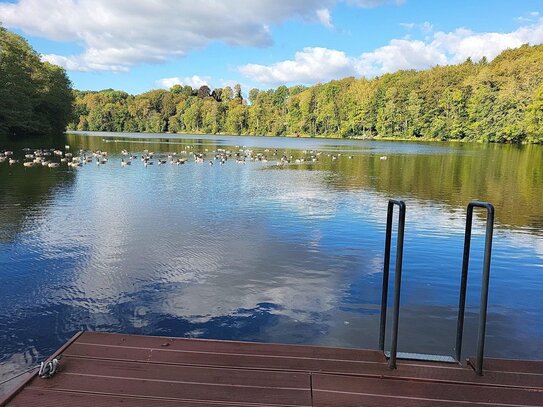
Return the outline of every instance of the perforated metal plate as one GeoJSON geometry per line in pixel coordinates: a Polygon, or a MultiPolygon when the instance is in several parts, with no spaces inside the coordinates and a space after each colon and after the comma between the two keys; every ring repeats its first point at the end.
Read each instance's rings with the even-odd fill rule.
{"type": "MultiPolygon", "coordinates": [[[[451,356],[441,355],[436,355],[416,353],[398,352],[397,355],[397,359],[427,361],[449,363],[459,363],[456,359],[451,356]]],[[[390,354],[389,350],[384,352],[386,358],[390,358],[390,354]]]]}

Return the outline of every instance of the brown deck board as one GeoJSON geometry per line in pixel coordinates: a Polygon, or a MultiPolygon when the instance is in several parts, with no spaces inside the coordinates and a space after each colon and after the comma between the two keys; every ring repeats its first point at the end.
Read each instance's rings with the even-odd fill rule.
{"type": "Polygon", "coordinates": [[[374,394],[352,393],[340,393],[334,392],[316,391],[314,394],[314,407],[358,407],[362,406],[367,407],[514,407],[509,404],[493,403],[482,403],[470,401],[466,402],[445,400],[425,399],[410,397],[379,395],[374,394]]]}
{"type": "Polygon", "coordinates": [[[453,405],[458,402],[497,405],[543,406],[543,389],[525,389],[468,385],[462,385],[453,383],[421,382],[387,379],[332,375],[315,374],[312,379],[313,385],[314,406],[352,406],[364,404],[365,395],[386,396],[391,400],[396,399],[399,404],[388,404],[392,405],[403,405],[403,399],[419,400],[425,403],[433,403],[438,406],[441,402],[453,405]]]}
{"type": "Polygon", "coordinates": [[[211,383],[217,385],[278,388],[299,389],[309,389],[310,385],[309,375],[304,373],[292,373],[288,372],[259,370],[249,371],[238,369],[230,369],[175,365],[161,365],[139,362],[122,362],[110,360],[89,360],[65,356],[62,360],[62,375],[72,374],[109,377],[114,378],[124,378],[143,379],[159,381],[171,381],[173,377],[177,382],[196,383],[211,383]]]}
{"type": "MultiPolygon", "coordinates": [[[[523,360],[500,359],[484,358],[483,370],[498,372],[530,373],[535,374],[543,375],[543,361],[523,360]]],[[[472,366],[476,366],[476,358],[470,356],[469,362],[472,366]]]]}
{"type": "Polygon", "coordinates": [[[283,370],[304,372],[311,371],[320,371],[358,374],[367,362],[357,361],[338,360],[276,356],[269,356],[210,352],[178,351],[166,349],[128,348],[114,346],[81,344],[77,343],[67,350],[66,354],[72,356],[130,361],[159,363],[166,364],[178,364],[252,369],[283,370]]]}
{"type": "Polygon", "coordinates": [[[144,397],[125,396],[67,392],[63,391],[55,391],[32,388],[28,388],[17,397],[14,401],[9,404],[10,407],[26,407],[30,406],[51,407],[69,406],[70,407],[128,407],[126,406],[135,407],[276,407],[276,405],[267,404],[237,403],[205,401],[191,400],[187,401],[175,399],[144,397]]]}
{"type": "Polygon", "coordinates": [[[170,406],[223,406],[227,407],[294,406],[451,406],[543,406],[543,362],[486,359],[484,376],[477,376],[471,367],[452,364],[399,360],[397,370],[389,370],[382,352],[367,350],[343,349],[308,346],[270,344],[93,333],[84,333],[62,348],[61,370],[51,379],[40,379],[36,377],[25,383],[10,401],[10,406],[38,405],[51,406],[170,406]]]}
{"type": "Polygon", "coordinates": [[[34,388],[103,394],[108,395],[118,395],[147,396],[156,398],[163,397],[168,399],[214,401],[245,403],[255,402],[274,405],[311,406],[311,392],[309,387],[305,389],[283,389],[264,387],[255,387],[236,385],[227,385],[208,383],[190,383],[173,380],[156,380],[71,374],[59,374],[55,380],[36,380],[30,386],[34,388]]]}
{"type": "Polygon", "coordinates": [[[84,332],[80,338],[77,344],[114,345],[125,347],[160,349],[201,352],[253,355],[262,356],[307,358],[341,360],[355,360],[381,362],[386,361],[381,351],[373,350],[352,349],[299,345],[272,344],[248,342],[177,338],[127,335],[91,332],[84,332]]]}

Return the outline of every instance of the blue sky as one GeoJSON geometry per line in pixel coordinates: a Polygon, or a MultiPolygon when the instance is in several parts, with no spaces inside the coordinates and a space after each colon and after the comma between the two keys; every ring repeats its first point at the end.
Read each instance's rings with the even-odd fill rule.
{"type": "Polygon", "coordinates": [[[245,93],[252,87],[271,88],[281,85],[312,84],[350,76],[369,78],[400,69],[424,69],[435,65],[461,62],[468,57],[477,60],[484,56],[491,59],[504,49],[516,47],[524,43],[543,44],[543,2],[539,0],[454,0],[201,0],[197,1],[175,0],[152,1],[136,0],[0,0],[0,20],[4,26],[24,36],[45,60],[65,66],[75,88],[95,90],[113,88],[138,93],[161,87],[167,88],[178,82],[196,87],[206,84],[213,88],[240,83],[245,93]]]}

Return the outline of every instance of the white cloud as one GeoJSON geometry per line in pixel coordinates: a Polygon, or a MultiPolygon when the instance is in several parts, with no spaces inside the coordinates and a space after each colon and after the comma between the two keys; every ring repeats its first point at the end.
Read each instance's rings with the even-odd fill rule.
{"type": "Polygon", "coordinates": [[[412,30],[416,25],[415,23],[400,23],[400,26],[408,30],[412,30]]]}
{"type": "MultiPolygon", "coordinates": [[[[526,43],[534,45],[543,43],[543,18],[539,18],[536,23],[521,27],[509,33],[479,33],[463,28],[447,33],[443,32],[434,32],[427,40],[394,39],[384,46],[357,56],[348,56],[342,51],[323,48],[306,48],[296,54],[294,60],[281,61],[269,66],[250,64],[239,67],[240,72],[248,77],[265,85],[276,85],[286,83],[300,83],[309,84],[354,75],[371,77],[404,69],[424,69],[437,65],[443,65],[462,62],[468,58],[477,61],[484,57],[491,60],[504,50],[518,47],[526,43]]],[[[401,23],[406,28],[418,27],[423,31],[433,31],[433,25],[428,22],[421,24],[401,23]]]]}
{"type": "Polygon", "coordinates": [[[521,23],[533,23],[533,22],[538,20],[540,16],[540,13],[537,11],[532,11],[525,15],[517,17],[514,19],[521,23]]]}
{"type": "Polygon", "coordinates": [[[392,72],[403,69],[422,69],[439,64],[444,65],[448,62],[446,55],[438,49],[422,41],[416,40],[393,39],[388,45],[379,48],[372,52],[362,54],[356,61],[356,69],[359,74],[370,77],[385,73],[392,72]]]}
{"type": "Polygon", "coordinates": [[[97,53],[92,51],[79,56],[69,56],[69,57],[53,54],[46,54],[41,57],[42,60],[64,67],[68,70],[77,71],[102,71],[125,72],[129,70],[130,64],[125,61],[118,61],[118,63],[111,63],[114,61],[108,61],[103,58],[92,57],[97,53]]]}
{"type": "Polygon", "coordinates": [[[175,85],[179,84],[180,85],[188,85],[194,88],[199,88],[205,85],[210,86],[208,79],[210,78],[201,77],[197,75],[193,75],[192,77],[187,77],[183,78],[177,77],[164,78],[156,81],[157,86],[167,89],[169,89],[175,85]]]}
{"type": "Polygon", "coordinates": [[[533,44],[539,44],[543,43],[543,19],[539,19],[538,23],[528,26],[522,27],[510,33],[475,33],[470,30],[461,28],[449,33],[445,33],[441,32],[435,33],[433,41],[428,45],[439,50],[448,56],[449,62],[454,63],[463,61],[469,57],[475,60],[479,60],[484,56],[491,60],[505,49],[516,48],[526,43],[533,44]]]}
{"type": "Polygon", "coordinates": [[[166,89],[169,89],[175,85],[183,85],[182,79],[178,77],[170,77],[168,78],[163,78],[159,80],[156,81],[156,85],[166,89]]]}
{"type": "Polygon", "coordinates": [[[423,32],[427,33],[433,31],[434,25],[427,21],[423,22],[420,27],[423,32]]]}
{"type": "Polygon", "coordinates": [[[266,46],[272,44],[271,26],[293,19],[317,22],[331,28],[332,22],[329,10],[339,1],[344,1],[357,7],[371,7],[394,2],[386,0],[308,0],[287,1],[265,0],[231,0],[227,1],[207,0],[193,1],[179,0],[148,1],[144,0],[20,0],[15,3],[0,3],[0,20],[7,27],[18,28],[31,35],[59,41],[76,42],[85,49],[81,55],[45,55],[44,59],[61,65],[71,70],[92,71],[108,70],[113,71],[125,71],[138,64],[147,63],[159,63],[182,56],[194,49],[204,47],[212,41],[219,41],[236,46],[266,46]]]}
{"type": "Polygon", "coordinates": [[[0,4],[0,19],[6,27],[18,27],[29,34],[59,41],[76,41],[85,48],[84,54],[69,56],[48,55],[44,58],[74,70],[126,70],[134,65],[142,63],[159,63],[169,59],[182,56],[192,49],[202,47],[215,40],[238,46],[265,46],[273,43],[269,26],[293,18],[316,20],[316,11],[334,4],[333,0],[305,0],[293,2],[265,0],[233,0],[226,2],[211,0],[203,0],[196,2],[168,0],[164,1],[80,0],[21,0],[16,3],[0,4]]]}
{"type": "Polygon", "coordinates": [[[239,67],[241,73],[254,80],[263,84],[270,85],[293,82],[298,83],[310,83],[329,80],[333,78],[338,78],[355,74],[355,61],[347,56],[344,52],[325,48],[312,48],[308,47],[295,54],[294,60],[283,61],[270,66],[266,66],[257,64],[249,64],[239,67]]]}
{"type": "Polygon", "coordinates": [[[324,26],[328,28],[332,28],[334,27],[331,19],[330,11],[327,9],[320,9],[316,11],[317,16],[319,20],[324,26]]]}

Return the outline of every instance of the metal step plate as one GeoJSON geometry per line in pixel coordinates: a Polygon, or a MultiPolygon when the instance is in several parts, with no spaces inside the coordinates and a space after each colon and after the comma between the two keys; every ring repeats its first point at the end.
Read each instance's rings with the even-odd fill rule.
{"type": "MultiPolygon", "coordinates": [[[[416,353],[402,352],[397,352],[397,359],[406,360],[430,361],[434,362],[451,363],[460,363],[456,359],[451,356],[441,355],[436,355],[416,353]]],[[[387,359],[390,358],[390,352],[385,350],[384,354],[387,359]]]]}

